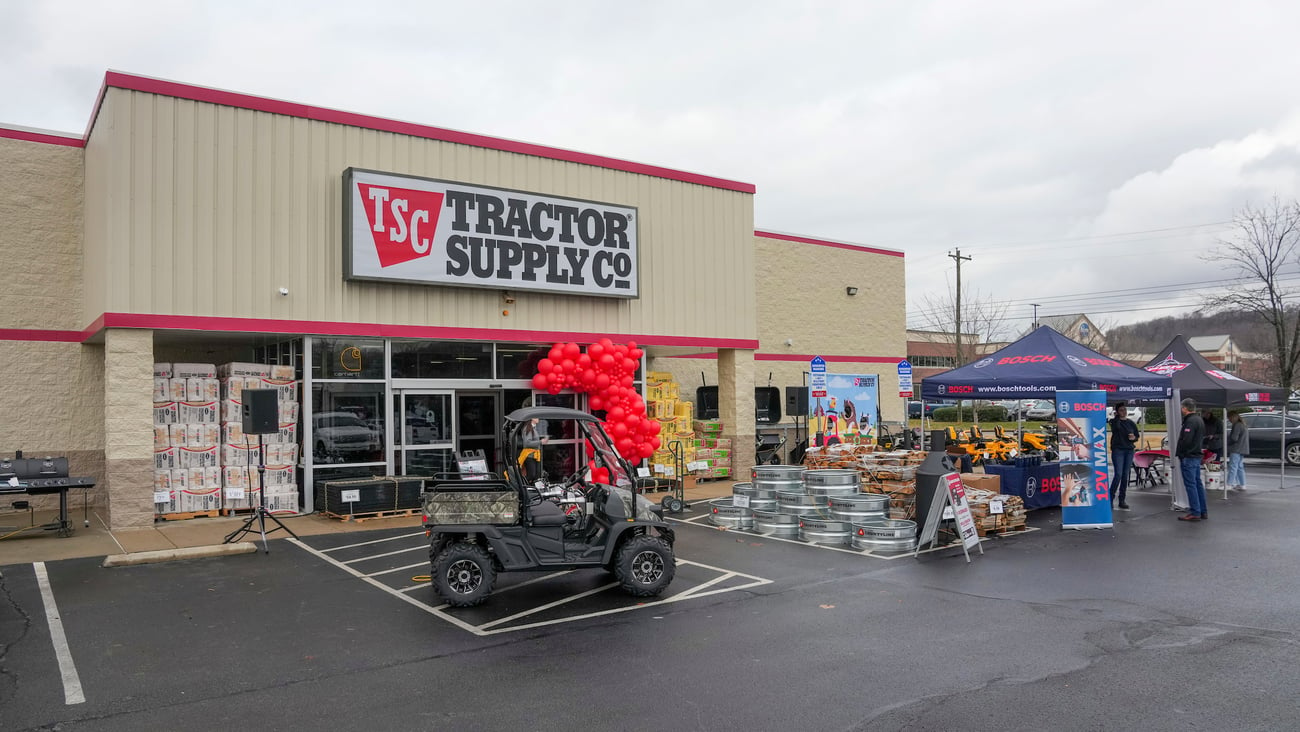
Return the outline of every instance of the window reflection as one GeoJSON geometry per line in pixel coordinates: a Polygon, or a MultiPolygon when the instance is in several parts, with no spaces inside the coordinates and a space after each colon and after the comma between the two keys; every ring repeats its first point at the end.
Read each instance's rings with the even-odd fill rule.
{"type": "Polygon", "coordinates": [[[394,378],[448,379],[471,378],[489,379],[493,377],[493,345],[488,343],[445,342],[433,341],[393,341],[392,346],[392,369],[394,378]]]}
{"type": "Polygon", "coordinates": [[[384,462],[384,384],[317,383],[313,386],[312,448],[313,464],[320,465],[377,462],[384,462]]]}

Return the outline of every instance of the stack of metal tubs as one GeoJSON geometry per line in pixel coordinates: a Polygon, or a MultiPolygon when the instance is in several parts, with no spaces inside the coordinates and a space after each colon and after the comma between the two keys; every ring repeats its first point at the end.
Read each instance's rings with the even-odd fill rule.
{"type": "Polygon", "coordinates": [[[860,549],[884,552],[912,550],[915,546],[916,522],[888,519],[889,498],[887,494],[862,493],[860,475],[856,470],[838,469],[808,470],[800,466],[764,465],[752,467],[751,482],[733,484],[733,497],[716,499],[710,503],[709,522],[716,526],[751,531],[761,535],[802,540],[810,543],[831,546],[851,546],[860,549]]]}

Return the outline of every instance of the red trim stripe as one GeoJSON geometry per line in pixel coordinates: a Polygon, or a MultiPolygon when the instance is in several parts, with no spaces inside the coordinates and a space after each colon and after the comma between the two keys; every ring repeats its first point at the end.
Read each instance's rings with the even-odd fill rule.
{"type": "MultiPolygon", "coordinates": [[[[822,357],[829,363],[898,363],[904,357],[876,356],[831,355],[822,357]]],[[[810,355],[762,353],[755,353],[754,361],[808,362],[816,356],[810,355]]],[[[716,359],[717,354],[691,354],[665,357],[669,358],[716,359]]]]}
{"type": "Polygon", "coordinates": [[[105,76],[106,86],[276,114],[424,138],[599,167],[751,194],[756,192],[756,185],[602,156],[383,118],[181,83],[110,71],[105,76]]]}
{"type": "Polygon", "coordinates": [[[85,333],[80,331],[56,330],[22,329],[0,329],[0,341],[57,342],[80,342],[86,339],[85,333]]]}
{"type": "Polygon", "coordinates": [[[905,258],[905,253],[901,251],[856,245],[848,243],[824,240],[760,230],[755,230],[754,234],[759,237],[844,249],[854,251],[905,258]]]}
{"type": "Polygon", "coordinates": [[[391,338],[505,341],[544,343],[565,342],[591,343],[605,337],[622,341],[631,340],[643,345],[718,348],[750,350],[758,349],[758,340],[747,339],[682,336],[564,332],[545,330],[499,329],[267,319],[120,313],[104,313],[83,331],[0,331],[0,335],[15,334],[8,340],[50,340],[33,336],[42,333],[63,333],[69,341],[84,341],[105,328],[126,328],[220,332],[269,333],[292,335],[316,335],[391,338]]]}
{"type": "Polygon", "coordinates": [[[85,144],[83,139],[55,134],[50,134],[31,131],[0,127],[0,138],[55,145],[82,148],[85,144]]]}

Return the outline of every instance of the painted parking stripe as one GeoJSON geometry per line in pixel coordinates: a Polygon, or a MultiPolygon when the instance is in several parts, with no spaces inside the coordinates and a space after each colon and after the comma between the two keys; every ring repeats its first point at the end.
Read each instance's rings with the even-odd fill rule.
{"type": "Polygon", "coordinates": [[[70,650],[44,562],[37,562],[33,565],[43,601],[48,625],[62,679],[65,696],[65,704],[69,705],[82,703],[86,701],[81,684],[70,650]]]}
{"type": "MultiPolygon", "coordinates": [[[[771,584],[772,580],[738,572],[734,572],[694,561],[678,559],[677,565],[690,565],[714,571],[732,578],[741,577],[751,581],[744,584],[702,591],[702,587],[693,587],[669,598],[556,619],[507,627],[490,627],[501,621],[491,621],[485,626],[476,626],[463,620],[448,612],[449,605],[432,606],[406,594],[413,588],[395,589],[359,571],[347,563],[335,559],[295,538],[285,540],[328,563],[336,566],[355,577],[428,613],[436,616],[457,627],[479,636],[487,636],[555,625],[653,607],[771,584]]],[[[548,575],[504,588],[498,592],[544,580],[556,575],[548,575]]],[[[713,582],[703,583],[712,586],[713,582]]],[[[717,582],[726,581],[718,578],[717,582]]]]}
{"type": "Polygon", "coordinates": [[[374,577],[419,568],[426,568],[430,565],[428,561],[407,565],[371,573],[366,576],[374,577]]]}
{"type": "Polygon", "coordinates": [[[619,582],[614,582],[558,600],[524,611],[479,625],[479,629],[483,630],[559,606],[599,593],[617,586],[619,582]]]}
{"type": "Polygon", "coordinates": [[[380,554],[364,556],[360,558],[345,561],[344,564],[352,564],[411,552],[416,551],[424,551],[427,547],[422,544],[414,547],[408,548],[380,554]]]}
{"type": "Polygon", "coordinates": [[[327,553],[339,551],[347,549],[376,544],[420,536],[424,536],[424,531],[414,533],[406,534],[369,541],[334,547],[322,550],[327,553]]]}

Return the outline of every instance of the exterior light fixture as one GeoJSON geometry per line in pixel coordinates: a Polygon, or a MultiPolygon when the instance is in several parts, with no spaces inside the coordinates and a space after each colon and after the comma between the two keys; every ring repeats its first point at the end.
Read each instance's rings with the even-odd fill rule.
{"type": "Polygon", "coordinates": [[[858,292],[858,287],[848,286],[846,289],[846,294],[850,296],[855,296],[858,292]]]}

